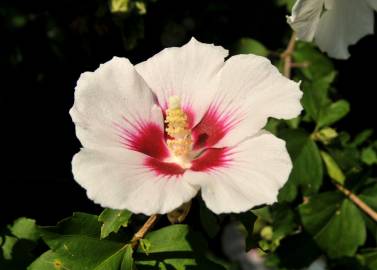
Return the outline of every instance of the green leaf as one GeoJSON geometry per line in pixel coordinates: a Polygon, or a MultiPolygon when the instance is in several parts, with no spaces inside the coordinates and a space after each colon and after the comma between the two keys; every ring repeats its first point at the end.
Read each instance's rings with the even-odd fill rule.
{"type": "MultiPolygon", "coordinates": [[[[197,246],[203,245],[204,249],[206,245],[196,234],[190,232],[188,225],[180,224],[168,226],[155,231],[150,232],[146,235],[145,239],[149,241],[150,243],[149,253],[167,252],[188,251],[192,251],[192,247],[193,243],[197,243],[199,240],[199,244],[197,246]]],[[[143,249],[139,246],[136,252],[145,253],[143,249]]]]}
{"type": "Polygon", "coordinates": [[[309,202],[299,206],[299,210],[304,228],[312,235],[319,247],[327,253],[330,258],[337,258],[345,256],[353,256],[356,252],[358,247],[364,243],[366,239],[366,235],[365,224],[362,215],[357,207],[350,201],[341,194],[337,192],[326,192],[310,197],[309,202]]]}
{"type": "Polygon", "coordinates": [[[16,220],[13,225],[9,227],[10,230],[13,235],[20,239],[24,239],[33,241],[37,241],[38,240],[40,236],[37,225],[36,226],[35,220],[22,217],[16,220]]]}
{"type": "Polygon", "coordinates": [[[323,151],[321,151],[321,155],[324,162],[326,166],[328,174],[329,174],[330,178],[343,185],[345,180],[345,176],[340,168],[334,159],[327,153],[323,151]]]}
{"type": "Polygon", "coordinates": [[[328,93],[330,86],[333,81],[335,77],[335,72],[332,72],[323,77],[319,78],[312,82],[308,81],[303,81],[302,86],[304,93],[302,100],[303,105],[305,110],[313,120],[318,121],[320,115],[320,111],[331,104],[331,100],[328,97],[328,93]]]}
{"type": "Polygon", "coordinates": [[[56,257],[66,269],[75,270],[118,270],[122,263],[128,244],[112,241],[106,239],[100,240],[100,227],[97,216],[81,213],[75,213],[72,217],[59,222],[56,227],[41,228],[42,237],[47,244],[57,256],[56,257]]]}
{"type": "Polygon", "coordinates": [[[361,159],[365,164],[370,165],[377,164],[377,154],[375,150],[371,147],[367,147],[369,148],[364,148],[361,153],[361,159]]]}
{"type": "Polygon", "coordinates": [[[373,270],[377,269],[377,249],[375,248],[373,249],[367,249],[363,250],[359,256],[359,259],[364,266],[368,267],[368,269],[373,270]]]}
{"type": "Polygon", "coordinates": [[[242,38],[237,42],[235,50],[236,55],[237,54],[255,54],[257,55],[266,57],[269,53],[268,49],[261,43],[259,41],[249,38],[242,38]]]}
{"type": "Polygon", "coordinates": [[[356,135],[355,139],[353,141],[350,145],[350,146],[355,147],[359,146],[365,142],[367,140],[368,140],[373,133],[373,130],[371,129],[367,129],[363,131],[356,135]]]}
{"type": "Polygon", "coordinates": [[[219,232],[221,228],[219,227],[217,216],[210,212],[203,202],[200,205],[200,218],[201,224],[207,234],[210,238],[214,238],[219,232]]]}
{"type": "Polygon", "coordinates": [[[117,233],[121,226],[125,227],[127,226],[132,215],[131,211],[125,210],[115,210],[107,208],[101,214],[98,219],[99,221],[103,223],[101,229],[101,238],[106,238],[109,234],[113,232],[117,233]]]}
{"type": "Polygon", "coordinates": [[[321,111],[318,120],[317,124],[317,128],[320,128],[325,126],[329,126],[338,121],[346,115],[347,115],[350,110],[350,106],[348,102],[345,100],[339,100],[322,110],[321,111]]]}
{"type": "Polygon", "coordinates": [[[69,269],[61,260],[59,255],[56,254],[52,251],[50,250],[44,253],[31,264],[27,269],[28,270],[62,270],[69,269]]]}
{"type": "Polygon", "coordinates": [[[129,0],[109,0],[110,8],[111,13],[127,13],[129,10],[129,0]]]}
{"type": "Polygon", "coordinates": [[[121,270],[133,270],[134,268],[133,251],[133,249],[131,245],[127,245],[125,250],[121,266],[121,270]]]}
{"type": "Polygon", "coordinates": [[[5,236],[4,242],[2,246],[0,247],[2,248],[3,256],[5,259],[10,260],[12,259],[12,251],[14,247],[18,240],[17,238],[10,236],[5,236]]]}
{"type": "Polygon", "coordinates": [[[277,5],[280,6],[286,6],[288,12],[292,12],[291,11],[296,0],[276,0],[277,5]]]}
{"type": "Polygon", "coordinates": [[[334,71],[334,67],[331,61],[322,53],[317,50],[314,45],[306,42],[297,42],[293,55],[293,58],[296,63],[306,64],[306,67],[301,68],[300,70],[305,77],[313,81],[314,81],[328,75],[334,71]]]}
{"type": "Polygon", "coordinates": [[[287,183],[279,193],[279,201],[292,201],[295,197],[297,193],[297,189],[300,188],[303,194],[306,196],[316,193],[322,184],[323,173],[322,162],[318,148],[307,133],[301,130],[284,130],[279,135],[287,142],[287,148],[293,163],[293,168],[287,183]],[[292,192],[294,196],[291,196],[292,192]]]}

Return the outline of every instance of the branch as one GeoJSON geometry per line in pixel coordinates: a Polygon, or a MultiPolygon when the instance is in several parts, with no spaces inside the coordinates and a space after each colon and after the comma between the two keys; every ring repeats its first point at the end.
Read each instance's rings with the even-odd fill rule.
{"type": "Polygon", "coordinates": [[[339,190],[346,196],[355,204],[365,213],[375,221],[377,222],[377,212],[375,211],[371,208],[356,195],[349,190],[342,186],[338,184],[335,184],[338,190],[339,190]]]}
{"type": "Polygon", "coordinates": [[[293,66],[292,63],[292,53],[293,53],[296,41],[296,34],[297,33],[293,32],[289,41],[288,45],[286,49],[282,54],[281,56],[284,62],[284,69],[283,73],[285,77],[290,78],[291,74],[291,70],[293,66]]]}
{"type": "Polygon", "coordinates": [[[148,218],[148,219],[138,231],[136,232],[131,240],[131,245],[134,250],[138,245],[139,243],[139,240],[143,238],[146,234],[154,225],[157,221],[158,219],[158,215],[156,214],[153,215],[148,218]]]}

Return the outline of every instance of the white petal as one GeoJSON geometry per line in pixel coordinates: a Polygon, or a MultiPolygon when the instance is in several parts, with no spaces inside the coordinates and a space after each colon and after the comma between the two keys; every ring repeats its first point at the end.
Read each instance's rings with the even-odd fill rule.
{"type": "Polygon", "coordinates": [[[374,21],[374,16],[372,8],[367,3],[365,0],[343,0],[339,1],[333,1],[330,9],[325,11],[319,22],[318,29],[315,37],[315,41],[321,50],[327,52],[332,57],[340,59],[347,59],[350,55],[348,51],[348,46],[354,44],[365,35],[373,33],[374,21]]]}
{"type": "Polygon", "coordinates": [[[220,73],[220,81],[216,95],[216,97],[213,102],[215,104],[217,113],[221,115],[220,118],[225,119],[226,124],[231,127],[222,139],[216,145],[216,147],[231,146],[235,145],[245,138],[255,134],[263,128],[267,122],[268,117],[272,117],[280,119],[288,119],[293,118],[299,115],[302,109],[300,102],[302,94],[299,88],[299,84],[284,77],[266,58],[249,54],[251,55],[239,55],[231,57],[225,64],[220,73]]]}
{"type": "Polygon", "coordinates": [[[246,140],[231,150],[231,154],[226,158],[230,159],[227,165],[204,172],[189,172],[196,176],[190,177],[188,181],[194,185],[200,186],[203,199],[209,209],[216,213],[242,212],[248,210],[257,205],[274,203],[277,199],[278,190],[284,185],[287,180],[291,170],[292,166],[290,158],[285,146],[285,142],[266,132],[261,133],[246,140]]]}
{"type": "Polygon", "coordinates": [[[98,148],[106,146],[119,146],[120,141],[118,127],[132,131],[136,123],[145,122],[152,122],[159,126],[163,127],[163,120],[161,110],[154,107],[155,101],[155,97],[128,59],[115,57],[101,66],[93,72],[86,72],[81,75],[77,83],[75,91],[75,101],[70,113],[73,120],[75,122],[77,135],[84,147],[94,148],[98,148]]]}
{"type": "Polygon", "coordinates": [[[116,209],[127,209],[135,213],[141,213],[148,215],[159,213],[163,214],[173,210],[196,195],[197,189],[188,184],[183,176],[166,178],[157,176],[153,172],[143,165],[146,156],[137,152],[123,149],[113,148],[109,148],[98,150],[92,150],[83,148],[75,157],[72,162],[73,173],[76,181],[87,190],[87,194],[90,199],[104,207],[116,209]]]}
{"type": "Polygon", "coordinates": [[[168,48],[155,55],[146,61],[135,66],[137,70],[157,96],[159,102],[162,107],[166,106],[168,98],[175,95],[181,98],[183,106],[188,106],[192,108],[194,115],[194,125],[200,120],[208,107],[214,87],[212,78],[220,69],[224,63],[224,59],[228,54],[227,50],[219,46],[199,42],[193,38],[186,45],[179,47],[168,48]]]}
{"type": "Polygon", "coordinates": [[[288,18],[288,22],[297,34],[298,39],[306,41],[312,41],[318,26],[319,21],[322,10],[323,10],[324,0],[297,0],[292,10],[292,15],[288,18]]]}

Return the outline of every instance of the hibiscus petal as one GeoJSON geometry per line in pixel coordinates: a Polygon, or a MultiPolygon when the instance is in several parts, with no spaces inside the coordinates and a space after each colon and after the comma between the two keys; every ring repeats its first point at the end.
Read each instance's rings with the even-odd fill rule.
{"type": "Polygon", "coordinates": [[[137,70],[147,83],[156,95],[161,106],[166,109],[168,98],[171,96],[180,96],[183,108],[189,115],[191,124],[194,125],[201,120],[211,100],[215,84],[213,80],[214,76],[224,64],[224,59],[228,54],[227,50],[221,47],[202,43],[192,38],[188,43],[181,47],[167,48],[145,61],[135,66],[137,70]]]}
{"type": "Polygon", "coordinates": [[[232,146],[237,144],[245,138],[255,134],[263,128],[267,122],[268,117],[272,117],[280,119],[289,119],[298,116],[302,109],[300,102],[302,94],[299,88],[299,84],[284,77],[266,58],[249,54],[251,55],[240,55],[234,56],[227,60],[224,66],[218,75],[220,77],[216,95],[209,109],[202,122],[193,131],[194,138],[200,138],[200,133],[206,133],[208,137],[205,144],[207,147],[212,146],[219,147],[232,146]]]}
{"type": "Polygon", "coordinates": [[[297,33],[297,37],[301,40],[308,41],[312,41],[316,32],[318,25],[321,13],[323,9],[324,4],[324,0],[297,0],[292,10],[292,15],[287,18],[288,22],[295,31],[297,33]]]}
{"type": "Polygon", "coordinates": [[[125,135],[127,134],[135,136],[144,131],[139,127],[147,125],[153,125],[163,130],[163,118],[161,110],[155,104],[155,97],[128,59],[115,57],[101,66],[93,72],[86,72],[81,75],[77,83],[75,91],[75,101],[70,113],[73,120],[76,126],[76,133],[83,146],[95,149],[107,146],[120,146],[124,143],[125,135]]]}
{"type": "Polygon", "coordinates": [[[216,213],[242,212],[262,204],[271,204],[277,200],[277,195],[279,190],[287,180],[291,170],[292,164],[288,153],[285,147],[285,142],[269,133],[265,132],[261,132],[256,135],[247,139],[233,148],[227,150],[226,154],[221,159],[227,161],[220,166],[204,170],[186,172],[186,174],[191,174],[188,181],[195,186],[200,186],[203,199],[209,209],[216,213]]]}
{"type": "Polygon", "coordinates": [[[73,173],[76,181],[87,190],[87,194],[90,199],[104,207],[116,209],[127,209],[135,213],[141,213],[148,215],[159,213],[162,214],[170,212],[195,196],[198,190],[187,183],[184,176],[178,174],[167,177],[156,173],[145,165],[145,161],[151,158],[141,153],[133,151],[116,148],[106,148],[99,150],[83,149],[74,156],[72,163],[73,173]]]}
{"type": "MultiPolygon", "coordinates": [[[[324,12],[324,13],[320,20],[315,38],[317,44],[321,50],[327,52],[332,57],[340,59],[347,59],[350,55],[348,51],[348,46],[354,44],[365,35],[373,34],[374,20],[374,14],[372,9],[365,0],[360,0],[356,1],[352,0],[344,0],[340,1],[333,1],[330,9],[324,12]]],[[[370,0],[369,3],[374,4],[370,0]]]]}

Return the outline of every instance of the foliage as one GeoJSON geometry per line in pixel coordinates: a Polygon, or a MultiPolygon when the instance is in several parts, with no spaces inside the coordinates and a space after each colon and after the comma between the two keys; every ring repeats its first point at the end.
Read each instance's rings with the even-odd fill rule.
{"type": "MultiPolygon", "coordinates": [[[[0,269],[54,270],[59,269],[81,270],[188,269],[239,269],[235,262],[230,261],[222,252],[221,237],[224,226],[235,221],[243,232],[247,250],[258,248],[270,269],[301,269],[309,266],[318,258],[325,259],[328,269],[341,269],[345,265],[352,265],[352,269],[377,270],[377,223],[344,192],[344,187],[377,212],[377,142],[371,129],[367,129],[354,136],[343,130],[341,124],[352,111],[352,102],[343,99],[341,90],[334,87],[338,73],[331,60],[310,44],[298,41],[292,56],[293,62],[298,66],[292,71],[294,80],[301,81],[303,113],[296,119],[288,121],[270,119],[266,128],[285,141],[293,163],[293,169],[288,181],[280,191],[277,203],[271,206],[261,206],[244,213],[217,216],[208,210],[200,198],[195,198],[189,214],[182,224],[170,225],[166,217],[161,217],[155,226],[135,244],[132,238],[147,218],[124,210],[105,209],[98,215],[77,212],[52,227],[39,226],[33,219],[20,218],[3,230],[0,236],[0,269]]],[[[137,0],[113,0],[99,4],[94,22],[100,30],[101,20],[110,15],[114,27],[119,30],[124,51],[137,50],[140,40],[144,38],[143,18],[148,15],[148,5],[159,5],[157,1],[137,0]]],[[[245,35],[235,43],[231,51],[235,53],[252,53],[267,57],[281,70],[283,64],[280,55],[284,49],[274,50],[270,49],[260,41],[245,35]]],[[[189,21],[184,26],[170,23],[161,38],[162,43],[169,45],[180,39],[182,31],[189,31],[189,21]]],[[[30,18],[15,13],[10,21],[14,28],[23,28],[30,18]]],[[[51,25],[49,35],[59,56],[60,31],[51,25]]],[[[290,0],[276,0],[276,4],[290,9],[294,2],[290,0]]],[[[85,36],[85,27],[78,22],[77,30],[85,36]]],[[[18,61],[17,52],[12,52],[11,61],[18,61]]]]}

